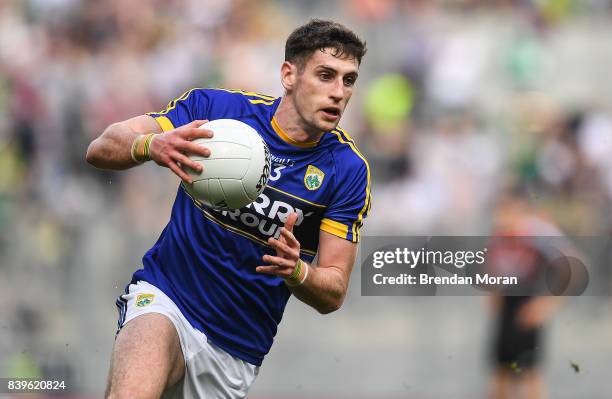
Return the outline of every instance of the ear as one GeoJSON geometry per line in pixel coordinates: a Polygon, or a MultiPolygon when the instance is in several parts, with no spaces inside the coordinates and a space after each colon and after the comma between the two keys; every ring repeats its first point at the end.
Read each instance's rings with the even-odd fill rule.
{"type": "Polygon", "coordinates": [[[286,91],[291,91],[295,85],[296,80],[298,72],[297,67],[293,64],[287,61],[284,61],[281,67],[281,83],[286,91]]]}

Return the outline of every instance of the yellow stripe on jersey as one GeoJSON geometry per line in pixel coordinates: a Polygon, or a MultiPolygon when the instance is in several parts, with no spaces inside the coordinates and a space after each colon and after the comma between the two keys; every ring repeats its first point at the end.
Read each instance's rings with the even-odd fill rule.
{"type": "Polygon", "coordinates": [[[318,207],[326,208],[328,206],[320,204],[319,204],[312,202],[300,197],[282,190],[268,184],[267,187],[271,189],[291,197],[299,200],[305,203],[318,207]]]}
{"type": "Polygon", "coordinates": [[[348,227],[344,224],[324,217],[321,221],[320,229],[336,236],[346,239],[348,232],[348,227]]]}
{"type": "Polygon", "coordinates": [[[360,229],[363,223],[363,217],[364,213],[370,210],[371,206],[371,184],[370,171],[369,164],[365,158],[357,148],[352,138],[343,130],[344,129],[339,128],[337,129],[344,134],[349,140],[351,147],[364,162],[366,166],[367,174],[366,197],[364,203],[364,205],[358,215],[358,219],[353,224],[353,229],[357,235],[356,241],[359,241],[360,237],[360,229]]]}
{"type": "Polygon", "coordinates": [[[268,101],[272,101],[276,100],[277,97],[252,92],[236,89],[230,89],[220,88],[216,90],[221,90],[232,93],[237,93],[242,94],[246,96],[258,97],[268,101]]]}
{"type": "Polygon", "coordinates": [[[307,142],[300,142],[293,139],[286,134],[279,125],[275,117],[273,117],[271,121],[271,125],[273,129],[282,140],[288,143],[297,147],[304,148],[311,148],[317,145],[319,141],[307,142]]]}
{"type": "Polygon", "coordinates": [[[176,107],[178,101],[182,101],[188,98],[191,93],[195,90],[201,90],[201,88],[193,88],[183,93],[182,95],[168,103],[166,109],[158,113],[156,113],[161,115],[166,114],[170,111],[176,107]]]}
{"type": "MultiPolygon", "coordinates": [[[[219,88],[210,90],[218,90],[225,91],[231,93],[236,93],[241,94],[245,96],[257,97],[263,100],[250,100],[253,104],[257,104],[261,103],[267,105],[272,105],[277,98],[272,96],[265,95],[253,92],[251,92],[235,89],[230,89],[219,88]]],[[[166,114],[170,111],[176,107],[178,101],[182,101],[188,98],[191,93],[195,90],[207,90],[204,88],[192,88],[181,95],[177,98],[169,102],[165,110],[159,112],[156,114],[166,114]]]]}
{"type": "Polygon", "coordinates": [[[170,119],[165,116],[157,116],[159,117],[155,117],[155,119],[164,132],[166,132],[174,129],[175,128],[173,124],[170,120],[170,119]]]}
{"type": "Polygon", "coordinates": [[[254,100],[250,99],[249,102],[253,104],[264,104],[269,106],[274,104],[274,101],[258,100],[254,100]]]}
{"type": "Polygon", "coordinates": [[[366,166],[367,172],[366,199],[365,197],[364,205],[361,210],[358,214],[358,219],[353,223],[352,228],[353,238],[353,242],[359,242],[360,234],[359,230],[361,227],[364,213],[370,208],[371,193],[370,190],[370,170],[369,165],[366,159],[359,151],[356,147],[354,141],[350,137],[344,130],[338,128],[332,131],[338,138],[341,143],[349,145],[354,152],[363,160],[366,166]],[[347,139],[346,141],[342,136],[342,134],[346,135],[347,139]]]}

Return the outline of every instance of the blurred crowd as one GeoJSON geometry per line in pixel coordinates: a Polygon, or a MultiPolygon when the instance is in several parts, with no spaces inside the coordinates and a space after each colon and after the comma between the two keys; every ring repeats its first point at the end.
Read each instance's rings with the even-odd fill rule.
{"type": "Polygon", "coordinates": [[[612,231],[612,93],[608,77],[612,56],[609,40],[612,10],[611,0],[355,0],[329,1],[231,0],[141,0],[137,5],[118,0],[4,0],[0,2],[0,315],[0,375],[76,374],[76,360],[65,354],[65,336],[86,341],[79,329],[84,323],[93,337],[111,337],[107,326],[84,312],[66,313],[60,321],[44,312],[45,305],[70,310],[94,306],[106,317],[118,281],[122,284],[167,220],[171,197],[179,182],[174,176],[147,165],[125,173],[98,171],[83,162],[87,144],[113,122],[164,108],[165,104],[191,87],[227,87],[282,96],[279,75],[286,35],[309,17],[335,18],[358,32],[369,43],[356,91],[342,124],[370,161],[373,181],[373,206],[365,234],[423,234],[486,235],[491,229],[491,214],[505,192],[517,190],[568,234],[606,235],[612,231]],[[77,300],[71,288],[78,284],[101,284],[106,290],[81,290],[77,300]],[[33,364],[32,357],[50,360],[33,364]],[[35,348],[35,355],[20,349],[35,348]]]}

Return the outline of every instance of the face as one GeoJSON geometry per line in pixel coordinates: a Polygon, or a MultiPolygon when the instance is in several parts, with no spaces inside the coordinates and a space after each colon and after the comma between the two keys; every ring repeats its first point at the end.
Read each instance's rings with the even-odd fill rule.
{"type": "Polygon", "coordinates": [[[333,55],[334,49],[324,49],[313,53],[301,72],[296,65],[287,63],[287,74],[283,74],[283,84],[287,90],[287,94],[293,97],[296,110],[301,120],[300,122],[305,130],[314,132],[329,131],[336,128],[352,94],[354,86],[358,76],[358,64],[356,59],[352,57],[338,58],[333,55]]]}

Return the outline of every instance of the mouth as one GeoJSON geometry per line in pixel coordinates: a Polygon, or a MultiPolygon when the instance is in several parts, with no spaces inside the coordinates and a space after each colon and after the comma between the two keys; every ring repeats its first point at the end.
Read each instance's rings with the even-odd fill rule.
{"type": "Polygon", "coordinates": [[[335,107],[326,107],[328,108],[324,108],[320,111],[322,111],[326,119],[333,120],[335,120],[339,118],[341,113],[339,108],[335,107]]]}

